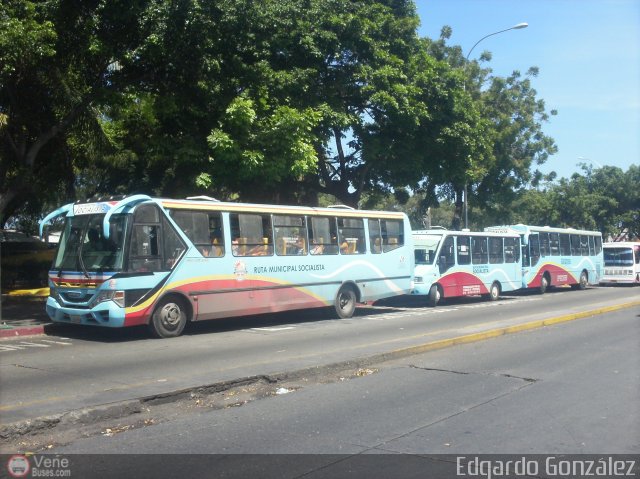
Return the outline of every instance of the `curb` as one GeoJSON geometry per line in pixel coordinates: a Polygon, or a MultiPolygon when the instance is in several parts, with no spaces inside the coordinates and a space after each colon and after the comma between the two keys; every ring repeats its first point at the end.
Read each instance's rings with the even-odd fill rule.
{"type": "Polygon", "coordinates": [[[47,333],[47,330],[54,324],[41,324],[43,325],[25,326],[20,326],[16,327],[12,326],[5,328],[0,329],[0,339],[5,338],[24,336],[42,335],[47,333]]]}
{"type": "Polygon", "coordinates": [[[28,289],[16,290],[12,290],[5,294],[10,297],[22,297],[26,296],[41,297],[48,297],[50,293],[50,289],[48,287],[44,288],[28,289]]]}
{"type": "Polygon", "coordinates": [[[421,345],[398,349],[386,354],[387,359],[400,358],[408,355],[412,355],[457,345],[470,343],[514,333],[530,330],[562,323],[594,316],[605,313],[630,308],[636,306],[640,306],[640,300],[617,305],[599,308],[592,310],[564,315],[553,318],[532,321],[518,325],[502,327],[447,339],[433,341],[421,345]]]}
{"type": "Polygon", "coordinates": [[[164,403],[176,401],[190,394],[205,392],[221,392],[236,386],[249,384],[259,381],[265,381],[272,384],[300,379],[318,374],[322,371],[338,371],[356,368],[365,368],[383,362],[452,346],[470,343],[514,333],[530,330],[590,317],[609,312],[640,306],[640,300],[616,305],[529,322],[518,325],[502,327],[447,339],[432,341],[427,343],[331,364],[309,367],[297,370],[266,375],[252,376],[176,390],[144,397],[97,405],[47,416],[30,419],[0,426],[0,438],[11,439],[42,430],[72,424],[88,424],[100,419],[118,419],[140,411],[141,407],[155,403],[164,403]]]}

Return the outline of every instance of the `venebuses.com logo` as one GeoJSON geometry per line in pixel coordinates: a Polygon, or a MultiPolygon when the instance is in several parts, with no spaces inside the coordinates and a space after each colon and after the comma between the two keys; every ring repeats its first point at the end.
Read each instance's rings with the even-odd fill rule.
{"type": "Polygon", "coordinates": [[[9,458],[7,465],[7,470],[11,476],[17,478],[26,477],[30,470],[30,465],[27,457],[23,455],[14,455],[9,458]]]}
{"type": "Polygon", "coordinates": [[[7,470],[11,477],[17,478],[32,477],[71,477],[70,462],[69,458],[59,457],[54,457],[43,455],[36,455],[29,457],[18,454],[10,457],[7,462],[7,470]]]}

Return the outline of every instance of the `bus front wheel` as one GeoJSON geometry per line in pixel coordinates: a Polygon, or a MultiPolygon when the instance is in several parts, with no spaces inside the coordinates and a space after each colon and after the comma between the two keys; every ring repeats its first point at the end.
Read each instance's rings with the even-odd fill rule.
{"type": "Polygon", "coordinates": [[[338,292],[334,304],[336,313],[340,319],[347,319],[352,317],[355,311],[356,305],[356,294],[351,286],[342,286],[338,292]]]}
{"type": "Polygon", "coordinates": [[[180,335],[186,326],[187,318],[186,309],[182,300],[174,297],[169,297],[162,300],[156,308],[149,324],[150,331],[155,336],[159,338],[165,338],[176,337],[180,335]]]}
{"type": "Polygon", "coordinates": [[[441,298],[440,290],[436,284],[432,285],[429,291],[428,298],[428,305],[431,307],[436,307],[439,302],[441,298]]]}

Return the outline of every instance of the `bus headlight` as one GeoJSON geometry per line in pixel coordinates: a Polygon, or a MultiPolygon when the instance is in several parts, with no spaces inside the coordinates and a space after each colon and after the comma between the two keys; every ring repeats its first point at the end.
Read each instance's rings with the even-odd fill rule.
{"type": "Polygon", "coordinates": [[[92,302],[91,306],[93,307],[103,302],[108,301],[112,301],[120,307],[124,308],[125,302],[125,291],[104,290],[99,292],[92,302]]]}

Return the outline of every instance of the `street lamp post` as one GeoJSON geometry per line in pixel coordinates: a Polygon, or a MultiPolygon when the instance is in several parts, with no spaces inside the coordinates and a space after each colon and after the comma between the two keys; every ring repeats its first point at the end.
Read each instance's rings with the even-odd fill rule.
{"type": "MultiPolygon", "coordinates": [[[[467,54],[465,60],[465,69],[468,62],[470,54],[478,44],[487,38],[491,36],[495,35],[512,30],[527,28],[529,23],[523,22],[515,25],[509,28],[488,34],[478,40],[471,48],[467,54]]],[[[465,181],[464,190],[464,203],[465,229],[468,228],[468,185],[465,181]]],[[[465,83],[466,86],[466,80],[465,83]]]]}

